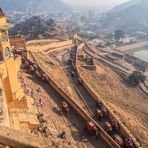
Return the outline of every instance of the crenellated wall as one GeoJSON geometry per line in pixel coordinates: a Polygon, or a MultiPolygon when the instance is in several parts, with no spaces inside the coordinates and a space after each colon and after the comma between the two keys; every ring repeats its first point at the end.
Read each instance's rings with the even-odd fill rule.
{"type": "Polygon", "coordinates": [[[10,36],[9,39],[10,41],[10,45],[13,47],[15,47],[15,49],[26,49],[26,43],[25,39],[21,36],[10,36]]]}

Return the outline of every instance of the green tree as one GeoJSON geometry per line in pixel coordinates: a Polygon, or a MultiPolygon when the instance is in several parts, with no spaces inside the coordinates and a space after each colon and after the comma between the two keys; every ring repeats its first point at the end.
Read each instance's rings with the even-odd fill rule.
{"type": "Polygon", "coordinates": [[[145,80],[145,76],[143,75],[144,74],[138,71],[135,71],[129,76],[128,81],[131,85],[136,86],[141,82],[144,82],[145,80]]]}
{"type": "Polygon", "coordinates": [[[124,31],[123,31],[119,29],[120,30],[116,30],[114,33],[115,39],[118,40],[124,37],[124,31]]]}

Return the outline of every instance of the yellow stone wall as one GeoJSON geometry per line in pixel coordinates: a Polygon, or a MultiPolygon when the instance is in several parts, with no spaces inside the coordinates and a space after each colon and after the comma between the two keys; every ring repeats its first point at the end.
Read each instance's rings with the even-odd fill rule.
{"type": "Polygon", "coordinates": [[[16,70],[17,74],[20,69],[21,63],[22,63],[21,58],[21,56],[18,56],[17,58],[16,56],[15,63],[16,70]]]}
{"type": "MultiPolygon", "coordinates": [[[[20,68],[21,62],[21,58],[20,56],[14,59],[14,57],[12,53],[11,48],[10,42],[8,34],[8,30],[10,26],[12,26],[7,23],[7,18],[3,15],[0,14],[0,53],[2,58],[0,60],[0,78],[1,86],[3,90],[5,98],[4,96],[3,100],[4,104],[7,115],[7,121],[10,123],[4,124],[20,130],[21,130],[29,131],[29,128],[33,127],[37,127],[39,124],[37,117],[38,112],[37,107],[33,105],[34,101],[33,98],[29,98],[25,96],[24,91],[21,87],[21,86],[17,77],[18,72],[20,68]]],[[[12,39],[12,43],[17,46],[16,48],[21,46],[22,43],[19,37],[12,39]],[[17,40],[16,44],[15,40],[17,40]]]]}
{"type": "MultiPolygon", "coordinates": [[[[35,44],[29,45],[26,47],[28,51],[38,51],[50,49],[59,48],[66,46],[69,46],[73,44],[73,40],[71,38],[71,40],[56,42],[58,41],[47,44],[43,45],[33,45],[35,44]]],[[[32,42],[32,43],[36,41],[35,40],[33,41],[32,42]]]]}
{"type": "MultiPolygon", "coordinates": [[[[15,62],[13,57],[9,58],[7,61],[6,59],[6,64],[7,72],[9,77],[9,81],[12,93],[13,98],[12,99],[12,100],[21,99],[16,97],[17,95],[18,92],[19,94],[19,89],[21,89],[21,87],[18,81],[17,76],[17,70],[15,66],[15,62]]],[[[21,95],[22,94],[18,95],[21,96],[21,95]]]]}
{"type": "Polygon", "coordinates": [[[10,84],[9,77],[6,77],[3,81],[2,79],[2,83],[4,91],[6,97],[7,103],[11,101],[12,101],[12,92],[10,84]]]}
{"type": "Polygon", "coordinates": [[[0,65],[0,78],[3,80],[8,76],[7,73],[6,65],[5,62],[1,62],[0,65]]]}
{"type": "Polygon", "coordinates": [[[8,30],[10,25],[7,22],[7,18],[5,17],[0,17],[0,28],[2,28],[0,32],[1,43],[1,48],[3,55],[3,57],[6,49],[7,47],[10,51],[10,56],[4,59],[3,62],[0,63],[0,67],[2,75],[2,77],[1,75],[2,81],[6,95],[7,102],[13,101],[14,100],[19,99],[24,96],[23,91],[20,91],[21,88],[17,78],[17,73],[18,69],[16,67],[15,60],[14,62],[14,57],[12,56],[10,42],[8,34],[8,30]],[[6,36],[6,40],[5,38],[6,36]]]}
{"type": "Polygon", "coordinates": [[[3,87],[6,97],[8,103],[14,100],[18,99],[20,100],[24,95],[22,90],[21,89],[20,91],[21,87],[18,81],[17,76],[17,72],[19,67],[19,65],[17,69],[15,66],[16,65],[13,58],[13,57],[10,58],[5,61],[6,62],[0,63],[0,76],[2,83],[3,87]]]}

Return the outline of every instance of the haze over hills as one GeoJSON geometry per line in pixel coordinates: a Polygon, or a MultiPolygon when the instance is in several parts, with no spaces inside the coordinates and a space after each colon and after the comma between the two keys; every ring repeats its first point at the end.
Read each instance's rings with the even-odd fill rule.
{"type": "Polygon", "coordinates": [[[64,8],[65,11],[68,8],[75,7],[73,8],[88,9],[95,9],[97,11],[101,12],[103,10],[108,10],[112,8],[113,6],[118,5],[129,0],[112,0],[108,1],[96,0],[62,0],[0,0],[0,7],[1,7],[6,10],[13,10],[20,11],[28,9],[39,10],[43,11],[44,10],[50,11],[51,9],[54,10],[60,10],[64,8]]]}
{"type": "Polygon", "coordinates": [[[117,6],[113,9],[110,11],[108,12],[113,13],[120,11],[119,12],[129,7],[141,2],[141,0],[130,0],[130,1],[123,3],[117,6]]]}
{"type": "Polygon", "coordinates": [[[132,0],[128,2],[120,5],[121,6],[116,7],[112,10],[105,14],[105,16],[103,16],[101,20],[103,28],[104,27],[110,29],[123,29],[127,31],[135,31],[140,30],[138,31],[148,32],[148,0],[132,0]]]}
{"type": "Polygon", "coordinates": [[[118,5],[127,1],[130,1],[128,0],[103,0],[105,1],[99,0],[63,0],[64,2],[68,4],[76,7],[83,8],[88,9],[86,8],[91,9],[89,8],[94,9],[97,11],[102,11],[100,10],[104,11],[108,10],[112,8],[116,5],[118,5]]]}
{"type": "Polygon", "coordinates": [[[61,0],[0,0],[0,7],[1,7],[5,10],[9,10],[24,11],[27,9],[30,9],[34,11],[46,11],[46,12],[50,11],[65,10],[68,8],[66,4],[61,0]]]}
{"type": "MultiPolygon", "coordinates": [[[[105,33],[105,31],[110,33],[118,29],[123,29],[124,31],[131,32],[141,31],[147,33],[148,31],[148,0],[131,0],[120,5],[119,5],[113,9],[102,15],[101,15],[98,7],[98,11],[92,10],[90,5],[90,9],[82,9],[81,7],[81,11],[72,9],[74,7],[68,3],[65,2],[69,0],[18,0],[0,0],[0,7],[6,11],[10,11],[7,13],[10,19],[14,24],[25,21],[27,19],[35,15],[39,15],[45,12],[44,18],[48,17],[60,21],[64,23],[65,25],[67,21],[73,28],[79,28],[75,30],[80,30],[81,32],[81,29],[87,31],[91,31],[105,33]],[[21,12],[20,14],[15,12],[21,12]],[[62,11],[63,13],[58,13],[62,11]],[[90,18],[91,16],[91,20],[90,22],[90,18]],[[85,23],[84,25],[84,21],[85,19],[85,23]],[[73,10],[75,11],[70,11],[73,10]]],[[[107,2],[103,2],[95,0],[91,2],[93,3],[94,2],[102,4],[109,3],[107,2]]],[[[116,4],[118,2],[116,2],[112,0],[112,3],[116,4]]],[[[82,5],[82,0],[80,0],[80,4],[82,5]]],[[[87,0],[86,3],[89,2],[90,4],[90,0],[87,0]]],[[[124,1],[119,1],[122,2],[124,1]]]]}

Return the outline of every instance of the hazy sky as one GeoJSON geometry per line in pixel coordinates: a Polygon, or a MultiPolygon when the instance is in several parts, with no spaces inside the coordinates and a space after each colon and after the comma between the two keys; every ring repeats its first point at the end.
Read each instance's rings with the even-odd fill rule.
{"type": "Polygon", "coordinates": [[[124,3],[122,2],[130,1],[128,0],[62,0],[65,2],[69,4],[70,4],[78,6],[82,6],[89,7],[87,6],[92,7],[96,7],[104,9],[107,9],[119,4],[124,3]]]}

